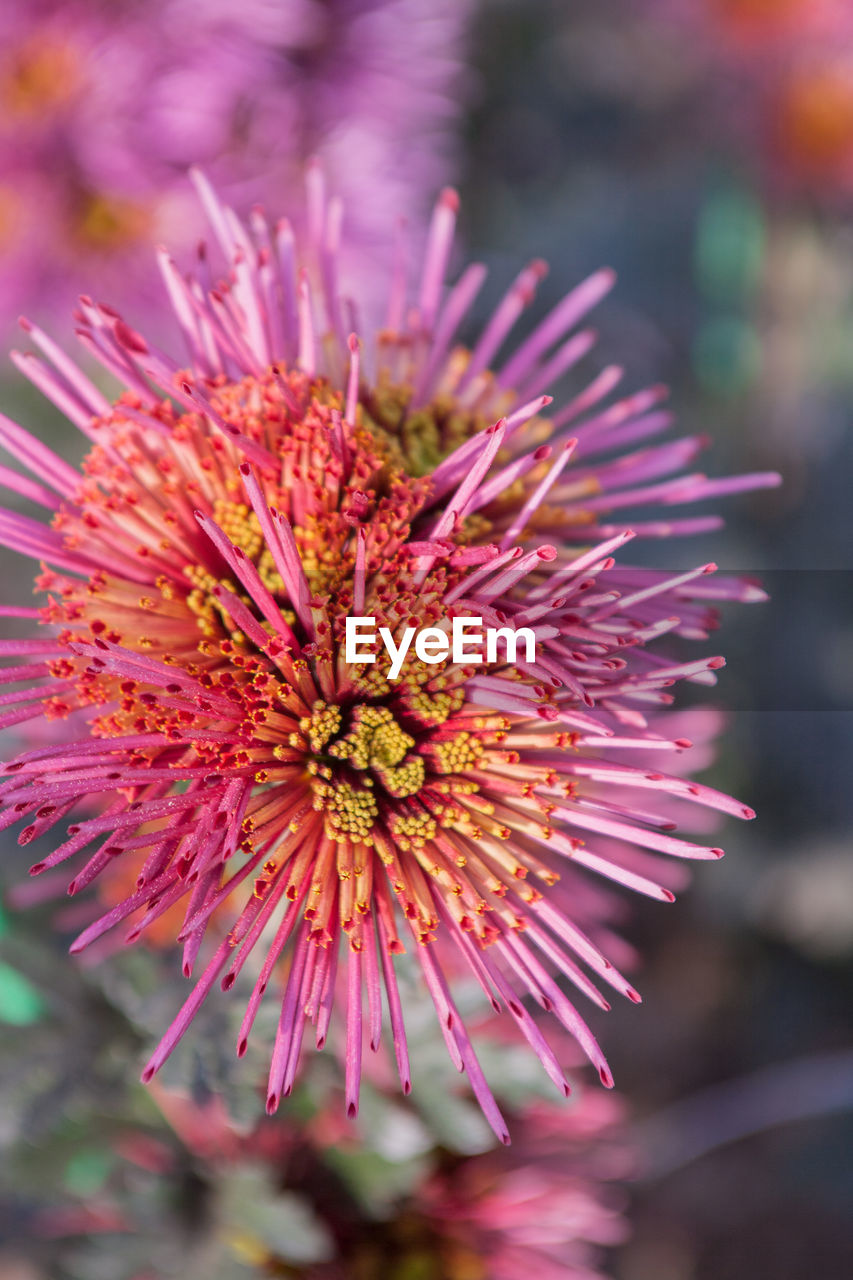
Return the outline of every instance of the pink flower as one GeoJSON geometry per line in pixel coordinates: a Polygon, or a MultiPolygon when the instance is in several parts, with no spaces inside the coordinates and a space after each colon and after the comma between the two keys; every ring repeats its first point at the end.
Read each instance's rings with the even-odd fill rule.
{"type": "Polygon", "coordinates": [[[447,1275],[481,1276],[490,1280],[527,1280],[533,1273],[542,1280],[602,1280],[601,1250],[625,1241],[628,1231],[621,1200],[607,1185],[612,1179],[630,1176],[632,1157],[619,1130],[623,1119],[622,1101],[612,1095],[585,1094],[569,1109],[542,1103],[529,1104],[516,1119],[514,1147],[462,1160],[429,1181],[419,1197],[419,1209],[432,1224],[447,1275]]]}
{"type": "Polygon", "coordinates": [[[717,102],[717,118],[724,120],[738,149],[748,148],[766,179],[781,189],[801,189],[812,195],[831,196],[851,190],[853,175],[850,140],[853,136],[853,18],[846,0],[697,0],[649,0],[648,9],[671,24],[680,41],[688,41],[692,56],[708,79],[707,91],[717,102]]]}
{"type": "MultiPolygon", "coordinates": [[[[394,213],[421,225],[431,194],[450,161],[450,130],[464,89],[461,55],[470,6],[467,0],[288,0],[250,0],[238,5],[213,0],[154,0],[144,6],[107,4],[99,0],[10,0],[0,15],[0,281],[12,316],[24,305],[63,319],[83,286],[100,293],[118,288],[156,316],[148,266],[152,248],[163,240],[183,250],[193,244],[195,213],[185,196],[187,166],[204,162],[223,190],[245,202],[268,200],[279,208],[283,193],[300,190],[303,165],[314,154],[342,176],[349,214],[348,237],[358,248],[363,294],[394,213]]],[[[299,213],[299,199],[286,212],[299,213]]]]}
{"type": "Polygon", "coordinates": [[[613,1094],[583,1093],[568,1108],[538,1101],[522,1106],[513,1117],[517,1139],[510,1151],[502,1148],[471,1156],[434,1148],[421,1156],[428,1169],[415,1178],[404,1165],[396,1201],[379,1212],[359,1186],[360,1167],[351,1125],[342,1137],[343,1149],[327,1140],[334,1123],[326,1108],[282,1126],[263,1119],[251,1127],[239,1128],[215,1099],[198,1104],[186,1094],[157,1087],[154,1096],[168,1127],[153,1131],[130,1130],[117,1136],[114,1147],[122,1158],[107,1186],[85,1202],[50,1207],[35,1217],[35,1232],[43,1238],[111,1233],[113,1256],[151,1243],[148,1187],[156,1179],[160,1205],[183,1206],[182,1183],[188,1169],[208,1193],[201,1203],[216,1206],[216,1222],[203,1213],[171,1221],[172,1214],[159,1215],[163,1238],[172,1246],[152,1256],[173,1258],[173,1266],[190,1257],[199,1238],[205,1236],[210,1260],[226,1267],[235,1255],[261,1270],[314,1280],[347,1280],[351,1277],[464,1277],[469,1280],[526,1280],[533,1267],[543,1280],[602,1280],[603,1249],[620,1244],[628,1235],[624,1196],[614,1184],[635,1174],[636,1157],[627,1135],[623,1100],[613,1094]],[[268,1230],[278,1212],[293,1219],[294,1202],[300,1208],[292,1251],[286,1233],[268,1230]],[[245,1213],[247,1195],[266,1212],[245,1213]],[[343,1179],[338,1156],[346,1151],[343,1179]]]}
{"type": "Polygon", "coordinates": [[[11,661],[3,724],[56,720],[56,743],[26,751],[4,767],[2,825],[24,821],[24,845],[69,820],[67,838],[32,868],[35,874],[70,862],[76,894],[121,859],[135,869],[135,885],[76,939],[76,953],[123,924],[134,941],[176,906],[187,977],[209,933],[216,943],[190,996],[144,1070],[150,1080],[179,1041],[214,984],[230,989],[271,926],[237,1044],[243,1053],[260,1003],[284,956],[288,961],[268,1086],[269,1111],[292,1089],[307,1021],[323,1046],[337,1001],[345,1006],[347,1111],[357,1111],[363,1042],[381,1045],[384,986],[401,1086],[409,1092],[410,1069],[393,955],[412,947],[449,1049],[502,1140],[508,1135],[452,996],[446,975],[464,961],[496,1009],[506,1009],[561,1091],[569,1090],[556,1057],[522,1001],[528,994],[575,1036],[607,1085],[612,1081],[601,1049],[555,975],[607,1008],[597,980],[635,1001],[638,994],[574,918],[559,877],[600,876],[665,902],[674,896],[647,871],[645,853],[713,860],[722,850],[672,835],[672,802],[750,818],[750,808],[657,764],[690,744],[667,730],[668,689],[679,679],[713,685],[721,657],[682,660],[666,653],[666,636],[705,639],[715,599],[761,599],[752,583],[710,576],[712,564],[682,574],[617,567],[613,554],[637,533],[652,537],[715,527],[716,518],[659,516],[627,526],[622,512],[634,504],[670,506],[778,482],[773,473],[712,481],[681,470],[703,442],[645,444],[669,424],[658,387],[604,406],[619,374],[608,368],[549,418],[543,387],[591,348],[592,334],[574,329],[612,283],[603,271],[576,287],[505,360],[496,358],[544,269],[536,262],[519,275],[470,350],[454,344],[485,272],[473,265],[444,293],[457,198],[445,191],[437,205],[413,302],[398,258],[386,326],[361,351],[337,289],[337,209],[315,168],[309,173],[309,239],[303,259],[286,228],[253,216],[250,231],[196,179],[231,271],[219,284],[181,276],[165,254],[160,263],[188,348],[188,366],[151,346],[110,309],[84,300],[78,323],[83,342],[128,389],[111,405],[40,328],[25,326],[45,357],[22,356],[20,366],[93,442],[82,477],[15,422],[0,422],[0,442],[37,477],[4,471],[3,483],[48,511],[51,523],[3,512],[0,533],[9,546],[46,563],[38,582],[48,605],[4,610],[37,624],[34,638],[1,642],[11,661]],[[531,631],[535,650],[510,662],[502,650],[481,664],[447,653],[437,664],[409,650],[396,674],[385,651],[345,660],[346,617],[371,617],[400,646],[406,628],[449,626],[454,618],[531,631]]]}

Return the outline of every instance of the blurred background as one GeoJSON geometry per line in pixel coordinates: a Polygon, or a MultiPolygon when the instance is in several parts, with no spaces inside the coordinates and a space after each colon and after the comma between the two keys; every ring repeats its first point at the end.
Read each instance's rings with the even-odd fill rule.
{"type": "MultiPolygon", "coordinates": [[[[345,200],[367,298],[399,209],[419,234],[438,185],[460,187],[463,250],[490,266],[480,319],[525,260],[543,256],[550,264],[531,322],[599,264],[616,268],[619,287],[596,312],[596,362],[624,364],[629,388],[666,380],[681,428],[712,438],[701,465],[710,473],[779,468],[783,488],[726,500],[724,533],[643,549],[650,563],[678,569],[707,559],[764,581],[771,603],[726,609],[718,647],[729,659],[715,693],[730,715],[707,779],[757,808],[758,821],[724,829],[725,861],[699,870],[676,910],[638,900],[624,928],[644,959],[635,978],[645,1000],[596,1020],[628,1110],[620,1131],[636,1165],[627,1191],[631,1232],[599,1265],[613,1280],[843,1280],[853,1274],[853,856],[853,35],[853,11],[841,0],[487,0],[477,3],[369,0],[227,4],[16,3],[0,19],[0,282],[7,335],[20,308],[67,340],[74,296],[90,291],[157,327],[161,311],[149,252],[162,239],[189,253],[201,230],[182,172],[200,161],[244,212],[254,201],[299,218],[299,166],[318,153],[345,200]]],[[[135,1085],[142,1049],[160,1023],[159,990],[171,958],[124,957],[109,973],[75,969],[49,925],[55,907],[0,916],[0,1139],[8,1181],[0,1214],[0,1280],[188,1275],[309,1274],[287,1248],[323,1257],[320,1228],[294,1190],[314,1178],[312,1143],[338,1143],[334,1178],[322,1184],[340,1207],[360,1186],[376,1222],[395,1222],[395,1246],[380,1260],[310,1275],[491,1278],[469,1260],[428,1271],[429,1244],[410,1245],[430,1142],[438,1142],[445,1168],[488,1144],[462,1099],[440,1133],[440,1102],[382,1112],[380,1080],[362,1162],[325,1114],[326,1066],[296,1104],[292,1124],[306,1126],[283,1193],[267,1205],[257,1183],[263,1152],[233,1174],[212,1175],[189,1119],[135,1085]],[[182,1254],[195,1222],[216,1223],[223,1254],[182,1254]]],[[[185,1059],[171,1086],[206,1108],[213,1085],[243,1120],[258,1110],[238,1089],[228,1033],[225,1047],[185,1059]]],[[[3,408],[70,454],[57,422],[6,363],[3,408]]],[[[7,840],[3,880],[19,883],[30,858],[7,840]]],[[[511,1091],[521,1092],[526,1069],[502,1050],[511,1091]]],[[[207,1013],[211,1045],[223,1028],[207,1013]]],[[[26,566],[8,568],[23,585],[26,566]]]]}

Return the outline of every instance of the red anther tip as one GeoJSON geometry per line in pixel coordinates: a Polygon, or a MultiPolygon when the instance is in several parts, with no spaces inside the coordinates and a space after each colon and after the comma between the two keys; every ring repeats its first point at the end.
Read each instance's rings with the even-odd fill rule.
{"type": "Polygon", "coordinates": [[[251,469],[250,465],[246,462],[242,462],[239,466],[240,473],[245,476],[251,474],[251,469]]]}
{"type": "Polygon", "coordinates": [[[445,187],[441,192],[438,200],[438,204],[454,213],[458,212],[460,201],[459,193],[453,187],[445,187]]]}
{"type": "Polygon", "coordinates": [[[26,317],[22,315],[18,319],[19,326],[26,332],[30,332],[33,327],[31,323],[26,317]]]}
{"type": "Polygon", "coordinates": [[[662,892],[663,899],[668,902],[675,902],[676,898],[673,892],[665,888],[662,892]]]}
{"type": "Polygon", "coordinates": [[[348,338],[348,347],[351,353],[355,353],[360,349],[360,342],[357,334],[351,333],[348,338]]]}
{"type": "Polygon", "coordinates": [[[141,1075],[141,1079],[143,1083],[148,1084],[156,1073],[156,1068],[150,1065],[145,1067],[141,1075]]]}
{"type": "Polygon", "coordinates": [[[114,328],[114,332],[117,339],[121,344],[130,350],[139,353],[147,353],[148,347],[144,339],[121,319],[117,319],[114,328]]]}
{"type": "Polygon", "coordinates": [[[248,1042],[246,1038],[242,1038],[238,1043],[237,1048],[237,1056],[241,1058],[246,1054],[248,1042]]]}
{"type": "Polygon", "coordinates": [[[269,1095],[266,1101],[266,1112],[268,1115],[272,1115],[277,1111],[279,1098],[277,1094],[274,1093],[269,1095]]]}
{"type": "Polygon", "coordinates": [[[712,848],[711,852],[717,859],[721,858],[725,856],[725,851],[720,848],[712,848]]]}
{"type": "Polygon", "coordinates": [[[607,1088],[614,1088],[614,1082],[613,1077],[610,1071],[606,1066],[599,1067],[599,1076],[602,1084],[607,1088]]]}
{"type": "Polygon", "coordinates": [[[724,657],[720,656],[717,656],[708,661],[708,665],[709,669],[717,670],[725,667],[726,661],[724,657]]]}
{"type": "Polygon", "coordinates": [[[718,565],[714,562],[708,562],[703,568],[703,574],[709,574],[717,571],[718,565]]]}
{"type": "Polygon", "coordinates": [[[747,820],[753,820],[756,816],[756,811],[748,806],[743,806],[741,810],[741,816],[747,820]]]}
{"type": "Polygon", "coordinates": [[[356,1119],[358,1112],[358,1104],[351,1100],[347,1105],[346,1111],[349,1119],[356,1119]]]}
{"type": "Polygon", "coordinates": [[[681,749],[688,749],[693,746],[693,742],[687,738],[675,739],[675,745],[681,749]]]}

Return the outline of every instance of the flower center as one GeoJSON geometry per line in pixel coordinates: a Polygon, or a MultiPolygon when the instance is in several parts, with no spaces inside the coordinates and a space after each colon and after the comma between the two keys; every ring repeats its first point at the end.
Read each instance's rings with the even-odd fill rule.
{"type": "Polygon", "coordinates": [[[80,83],[80,70],[77,56],[68,45],[40,37],[33,40],[17,49],[0,81],[0,102],[6,115],[21,119],[36,119],[67,101],[80,83]]]}

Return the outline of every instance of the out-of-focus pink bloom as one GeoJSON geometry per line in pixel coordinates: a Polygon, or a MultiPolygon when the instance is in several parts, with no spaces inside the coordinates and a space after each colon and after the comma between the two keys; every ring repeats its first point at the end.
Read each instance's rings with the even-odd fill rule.
{"type": "Polygon", "coordinates": [[[613,282],[601,271],[573,289],[508,357],[499,354],[544,270],[539,261],[521,271],[470,350],[456,336],[486,273],[476,264],[444,290],[458,199],[445,190],[436,208],[413,301],[401,259],[393,269],[387,325],[361,348],[338,288],[338,206],[311,168],[307,248],[256,214],[248,229],[197,179],[231,272],[223,282],[181,276],[165,253],[160,262],[189,353],[185,364],[149,344],[111,309],[84,301],[78,327],[85,344],[128,388],[112,405],[39,327],[26,329],[45,357],[18,356],[18,364],[94,444],[81,476],[15,422],[0,420],[0,443],[35,476],[4,470],[2,483],[47,511],[51,523],[3,512],[0,533],[7,545],[48,564],[38,581],[48,606],[3,610],[35,621],[36,637],[2,642],[10,692],[0,725],[46,716],[57,722],[56,744],[25,751],[3,768],[4,826],[23,820],[22,844],[69,820],[68,838],[32,868],[35,873],[71,863],[75,894],[122,858],[134,866],[135,883],[74,942],[77,952],[126,923],[132,941],[177,906],[185,976],[190,976],[209,930],[219,940],[196,987],[144,1070],[149,1080],[173,1050],[214,985],[230,989],[270,924],[275,925],[238,1038],[243,1053],[260,1004],[283,956],[289,956],[266,1102],[271,1112],[292,1089],[308,1020],[324,1045],[339,990],[345,1007],[347,1111],[357,1113],[363,1042],[380,1047],[384,985],[401,1085],[410,1090],[410,1067],[393,957],[410,942],[449,1050],[503,1141],[509,1138],[449,989],[443,959],[449,952],[468,966],[496,1010],[506,1010],[560,1089],[569,1092],[561,1067],[521,999],[528,994],[575,1036],[607,1085],[613,1082],[598,1043],[554,977],[557,972],[606,1009],[596,978],[633,1001],[639,995],[574,917],[572,895],[555,892],[563,873],[598,876],[667,903],[674,893],[648,874],[644,853],[713,860],[722,850],[671,834],[673,801],[749,819],[751,809],[658,763],[691,745],[666,720],[677,680],[713,686],[721,657],[685,660],[666,651],[666,637],[706,640],[716,599],[763,599],[752,582],[713,576],[711,563],[681,574],[618,566],[613,555],[637,534],[655,538],[716,527],[716,517],[671,518],[670,506],[778,483],[773,472],[715,480],[683,470],[705,441],[647,444],[670,424],[656,387],[607,404],[620,372],[608,367],[549,417],[543,388],[590,349],[594,335],[576,327],[613,282]],[[407,627],[448,625],[455,616],[534,633],[536,653],[478,661],[408,654],[395,675],[384,650],[352,664],[344,656],[345,620],[371,616],[399,644],[407,627]],[[660,513],[629,524],[624,512],[639,505],[660,513]]]}
{"type": "Polygon", "coordinates": [[[621,1243],[629,1233],[622,1198],[606,1185],[632,1173],[632,1156],[619,1130],[624,1114],[620,1098],[599,1094],[585,1094],[567,1109],[544,1103],[529,1104],[516,1119],[514,1147],[466,1159],[430,1181],[418,1197],[418,1208],[431,1221],[447,1275],[468,1275],[495,1280],[585,1280],[602,1280],[601,1249],[621,1243]]]}
{"type": "Polygon", "coordinates": [[[358,249],[362,288],[370,281],[373,255],[392,231],[392,217],[407,216],[417,227],[427,212],[429,196],[451,163],[451,126],[463,94],[462,49],[471,4],[466,0],[246,0],[239,5],[218,0],[153,0],[144,6],[96,0],[9,0],[0,13],[0,288],[12,318],[22,308],[63,321],[82,289],[150,303],[154,298],[148,266],[152,246],[164,240],[180,251],[194,243],[195,214],[186,196],[185,170],[202,162],[225,192],[245,205],[266,201],[283,213],[298,214],[303,166],[315,154],[337,172],[348,205],[348,241],[358,249]]]}
{"type": "MultiPolygon", "coordinates": [[[[145,1181],[126,1175],[134,1167],[157,1177],[169,1204],[181,1204],[180,1177],[190,1167],[201,1185],[220,1190],[213,1203],[225,1204],[225,1219],[186,1221],[174,1266],[194,1250],[197,1235],[206,1233],[210,1258],[237,1256],[263,1270],[309,1280],[400,1280],[413,1274],[428,1280],[528,1280],[532,1270],[544,1280],[604,1280],[603,1250],[621,1244],[629,1234],[624,1193],[616,1184],[634,1177],[637,1159],[626,1130],[624,1104],[617,1095],[585,1091],[568,1108],[535,1100],[513,1114],[516,1141],[511,1150],[500,1148],[469,1157],[435,1149],[422,1153],[427,1170],[376,1217],[368,1197],[349,1194],[359,1175],[350,1127],[348,1181],[339,1179],[336,1148],[325,1140],[324,1108],[308,1121],[296,1119],[287,1126],[264,1121],[239,1129],[216,1104],[194,1102],[187,1094],[156,1088],[155,1097],[169,1127],[155,1132],[129,1130],[115,1140],[122,1161],[98,1196],[78,1205],[50,1208],[33,1224],[41,1237],[114,1234],[137,1240],[146,1233],[145,1181]],[[250,1214],[241,1216],[240,1200],[230,1202],[226,1190],[248,1172],[269,1214],[299,1198],[304,1218],[314,1225],[323,1244],[312,1262],[284,1253],[250,1214]]],[[[125,1242],[117,1237],[114,1248],[118,1254],[125,1242]]]]}
{"type": "Polygon", "coordinates": [[[715,119],[728,125],[734,145],[749,152],[768,181],[782,189],[801,189],[821,199],[853,190],[853,12],[845,0],[695,0],[646,0],[648,9],[670,21],[677,36],[689,42],[690,56],[708,76],[707,92],[717,101],[715,119]]]}

